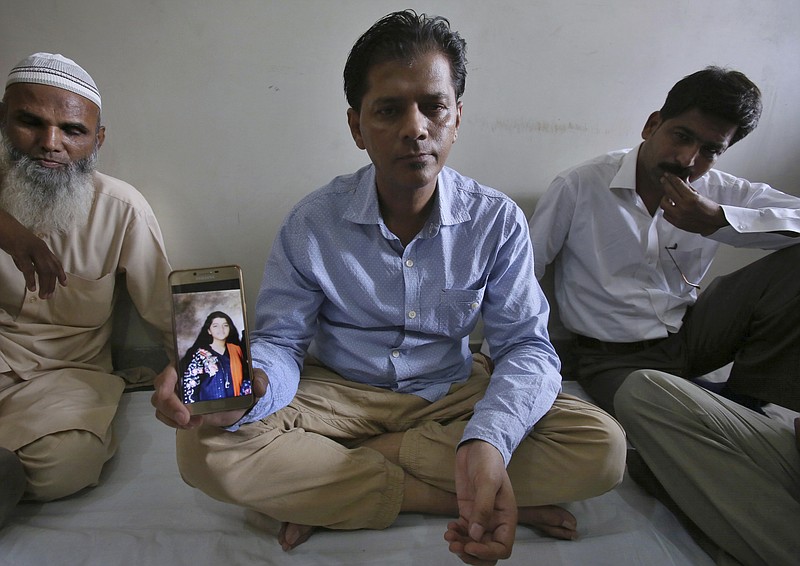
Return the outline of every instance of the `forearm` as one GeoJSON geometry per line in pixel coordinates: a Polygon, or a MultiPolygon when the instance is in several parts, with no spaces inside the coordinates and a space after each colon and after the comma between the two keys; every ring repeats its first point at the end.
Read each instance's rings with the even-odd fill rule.
{"type": "Polygon", "coordinates": [[[775,208],[754,209],[724,205],[722,207],[730,227],[722,228],[709,236],[716,241],[737,247],[745,247],[765,249],[778,249],[796,244],[800,235],[800,211],[792,209],[775,208]]]}
{"type": "Polygon", "coordinates": [[[499,450],[507,464],[517,446],[530,432],[533,427],[550,409],[561,389],[561,377],[558,371],[558,358],[548,343],[525,348],[498,361],[482,401],[476,404],[474,414],[466,428],[462,440],[480,439],[491,444],[499,450]]]}
{"type": "Polygon", "coordinates": [[[247,413],[233,426],[228,430],[236,430],[240,425],[260,420],[276,412],[289,404],[296,394],[300,377],[300,365],[293,354],[271,344],[256,341],[251,344],[252,352],[252,362],[254,367],[263,371],[268,376],[269,382],[265,393],[247,413]]]}

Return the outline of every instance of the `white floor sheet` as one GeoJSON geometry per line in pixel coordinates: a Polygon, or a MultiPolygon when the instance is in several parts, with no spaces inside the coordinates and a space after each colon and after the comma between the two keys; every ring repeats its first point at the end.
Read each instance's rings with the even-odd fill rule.
{"type": "MultiPolygon", "coordinates": [[[[119,566],[170,565],[243,565],[252,564],[297,566],[318,565],[456,565],[462,563],[448,552],[443,536],[448,518],[403,514],[392,527],[382,531],[316,532],[307,543],[288,553],[282,551],[275,538],[275,525],[254,519],[242,509],[214,501],[183,483],[175,464],[174,433],[154,418],[148,392],[125,393],[117,423],[121,448],[104,471],[101,485],[64,500],[43,504],[24,503],[18,506],[8,525],[0,531],[0,566],[78,565],[119,566]]],[[[626,566],[709,565],[713,564],[665,507],[647,495],[628,476],[617,489],[598,498],[565,505],[578,518],[580,538],[576,541],[555,541],[524,527],[518,528],[513,555],[504,565],[595,565],[626,566]]],[[[565,392],[580,394],[576,382],[565,382],[565,392]]]]}

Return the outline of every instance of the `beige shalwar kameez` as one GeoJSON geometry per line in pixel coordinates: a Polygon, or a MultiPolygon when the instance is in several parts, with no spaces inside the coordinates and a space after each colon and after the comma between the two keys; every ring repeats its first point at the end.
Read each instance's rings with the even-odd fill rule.
{"type": "Polygon", "coordinates": [[[63,496],[95,483],[104,462],[112,456],[115,448],[111,426],[124,385],[120,378],[112,375],[110,344],[113,308],[122,276],[132,301],[143,318],[164,333],[166,345],[172,341],[167,277],[170,270],[159,226],[148,203],[135,188],[119,180],[96,172],[95,177],[96,195],[87,224],[64,233],[40,235],[60,260],[67,274],[67,286],[58,285],[52,298],[45,300],[26,290],[23,277],[8,254],[0,253],[0,446],[17,452],[25,465],[29,481],[27,498],[48,499],[63,496]],[[97,447],[86,449],[82,441],[71,442],[74,437],[100,441],[97,447]],[[42,442],[49,445],[42,451],[42,442]]]}

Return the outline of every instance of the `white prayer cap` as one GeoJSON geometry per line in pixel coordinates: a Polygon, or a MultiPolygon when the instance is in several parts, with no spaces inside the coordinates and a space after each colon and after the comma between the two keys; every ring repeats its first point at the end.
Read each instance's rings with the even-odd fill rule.
{"type": "Polygon", "coordinates": [[[101,99],[99,91],[91,76],[82,68],[73,61],[59,54],[41,53],[35,53],[19,62],[10,72],[5,87],[15,83],[30,83],[47,85],[70,91],[86,98],[101,108],[101,99]]]}

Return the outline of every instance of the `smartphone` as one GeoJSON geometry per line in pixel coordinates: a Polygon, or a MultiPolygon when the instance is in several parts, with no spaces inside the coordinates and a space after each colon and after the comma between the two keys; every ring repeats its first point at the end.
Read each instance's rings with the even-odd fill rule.
{"type": "Polygon", "coordinates": [[[173,325],[179,396],[192,414],[203,414],[251,407],[255,401],[252,389],[252,370],[242,273],[237,265],[175,270],[169,276],[172,300],[173,325]]]}

